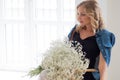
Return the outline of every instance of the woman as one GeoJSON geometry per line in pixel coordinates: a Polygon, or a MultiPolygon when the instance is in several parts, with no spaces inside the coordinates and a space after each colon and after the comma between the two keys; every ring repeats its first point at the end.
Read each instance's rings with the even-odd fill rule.
{"type": "Polygon", "coordinates": [[[71,31],[68,36],[69,38],[69,40],[77,41],[80,42],[83,47],[82,51],[83,50],[86,54],[85,55],[90,61],[90,63],[87,71],[84,76],[84,80],[107,80],[107,71],[110,61],[111,52],[111,48],[112,48],[115,42],[115,38],[114,34],[108,31],[104,28],[104,25],[100,11],[100,9],[98,3],[94,0],[88,0],[84,1],[77,6],[77,21],[81,24],[75,26],[71,31]]]}

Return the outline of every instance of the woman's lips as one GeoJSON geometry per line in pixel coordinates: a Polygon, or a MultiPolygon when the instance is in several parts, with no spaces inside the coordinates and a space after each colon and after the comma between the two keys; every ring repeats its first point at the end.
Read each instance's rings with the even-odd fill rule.
{"type": "Polygon", "coordinates": [[[80,23],[83,23],[83,21],[80,21],[80,23]]]}

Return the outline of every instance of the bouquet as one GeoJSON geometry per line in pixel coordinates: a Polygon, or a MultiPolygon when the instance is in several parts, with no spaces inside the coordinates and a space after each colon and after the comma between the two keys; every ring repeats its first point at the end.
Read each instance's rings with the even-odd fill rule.
{"type": "Polygon", "coordinates": [[[75,41],[63,40],[64,41],[56,40],[58,41],[54,41],[51,45],[49,49],[50,50],[47,50],[45,54],[46,54],[40,66],[39,66],[35,69],[30,71],[29,74],[31,76],[40,75],[41,80],[81,80],[83,79],[83,75],[86,71],[86,68],[87,70],[89,64],[89,60],[85,58],[84,51],[83,53],[81,44],[75,41]]]}

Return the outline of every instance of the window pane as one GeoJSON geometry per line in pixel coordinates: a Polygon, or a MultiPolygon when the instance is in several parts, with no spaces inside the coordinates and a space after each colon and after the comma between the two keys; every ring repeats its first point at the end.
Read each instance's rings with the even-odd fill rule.
{"type": "Polygon", "coordinates": [[[50,7],[49,5],[50,9],[57,9],[57,0],[50,0],[50,7]]]}
{"type": "Polygon", "coordinates": [[[51,41],[56,39],[57,37],[57,30],[58,30],[56,25],[50,25],[46,24],[48,25],[37,25],[37,33],[38,41],[37,39],[38,43],[38,50],[42,52],[44,52],[49,46],[51,41]]]}
{"type": "Polygon", "coordinates": [[[6,0],[2,3],[4,3],[3,8],[3,15],[4,13],[3,17],[4,15],[4,19],[25,19],[24,12],[24,0],[6,0]]]}
{"type": "Polygon", "coordinates": [[[45,7],[43,6],[44,0],[35,0],[33,1],[34,3],[34,8],[44,9],[43,8],[45,7]]]}
{"type": "Polygon", "coordinates": [[[37,39],[37,56],[36,57],[38,64],[40,64],[43,58],[43,56],[45,52],[50,46],[51,41],[56,40],[57,36],[57,30],[58,30],[56,25],[50,25],[48,24],[44,25],[38,24],[36,25],[37,39]]]}
{"type": "Polygon", "coordinates": [[[70,10],[75,8],[75,0],[63,0],[64,2],[64,9],[70,10]]]}
{"type": "Polygon", "coordinates": [[[56,1],[58,0],[44,0],[43,6],[44,4],[44,9],[56,9],[57,7],[56,3],[57,5],[56,1]]]}
{"type": "Polygon", "coordinates": [[[64,12],[64,16],[63,21],[73,21],[74,23],[75,19],[75,10],[65,10],[64,12]]]}
{"type": "Polygon", "coordinates": [[[46,21],[56,21],[57,19],[57,11],[56,13],[57,5],[56,0],[34,0],[34,18],[35,20],[46,21]]]}
{"type": "Polygon", "coordinates": [[[75,21],[75,0],[63,0],[64,2],[64,6],[63,9],[64,7],[63,11],[64,9],[63,14],[63,21],[75,21]]]}
{"type": "Polygon", "coordinates": [[[0,48],[0,65],[7,63],[6,62],[6,41],[5,34],[6,36],[5,32],[5,28],[4,25],[0,24],[0,45],[1,43],[0,48]]]}
{"type": "Polygon", "coordinates": [[[63,30],[64,36],[67,36],[72,28],[74,27],[75,23],[73,22],[69,23],[69,22],[63,25],[63,30]]]}
{"type": "Polygon", "coordinates": [[[46,21],[57,21],[57,15],[56,10],[44,10],[36,9],[34,13],[34,18],[35,20],[46,21]]]}

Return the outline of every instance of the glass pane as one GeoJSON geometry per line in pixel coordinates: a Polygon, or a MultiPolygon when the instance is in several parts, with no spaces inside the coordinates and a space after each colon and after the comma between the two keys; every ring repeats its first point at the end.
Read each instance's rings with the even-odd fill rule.
{"type": "Polygon", "coordinates": [[[75,9],[75,0],[64,0],[64,9],[69,9],[67,10],[75,9]]]}
{"type": "Polygon", "coordinates": [[[34,19],[37,20],[35,19],[39,20],[43,20],[44,19],[43,14],[43,10],[40,10],[36,8],[34,12],[34,19]]]}
{"type": "Polygon", "coordinates": [[[56,1],[54,0],[44,0],[43,7],[44,5],[44,9],[56,9],[56,1]]]}
{"type": "Polygon", "coordinates": [[[75,19],[75,10],[64,10],[64,16],[63,21],[73,21],[74,23],[75,19]]]}
{"type": "Polygon", "coordinates": [[[50,7],[49,5],[50,9],[57,9],[57,0],[50,0],[50,7]]]}
{"type": "Polygon", "coordinates": [[[7,24],[6,27],[6,46],[7,50],[6,57],[7,61],[6,59],[6,64],[14,63],[13,58],[14,58],[13,53],[13,28],[11,24],[7,24]]]}
{"type": "Polygon", "coordinates": [[[37,60],[38,64],[40,64],[43,58],[43,56],[45,52],[50,46],[51,41],[56,39],[57,35],[57,26],[55,25],[48,25],[50,24],[45,25],[37,24],[37,29],[36,27],[37,32],[36,30],[37,34],[37,57],[36,55],[38,62],[37,60]]]}
{"type": "Polygon", "coordinates": [[[63,29],[64,36],[67,36],[72,28],[74,27],[75,23],[76,22],[70,22],[72,23],[67,24],[69,23],[64,24],[63,29]]]}
{"type": "Polygon", "coordinates": [[[43,3],[44,0],[35,0],[33,1],[34,3],[34,8],[36,8],[43,9],[43,5],[44,1],[43,3]]]}
{"type": "Polygon", "coordinates": [[[43,5],[45,10],[46,9],[50,9],[50,6],[49,8],[51,1],[52,0],[44,0],[43,5]]]}
{"type": "Polygon", "coordinates": [[[57,20],[56,11],[45,10],[43,14],[44,18],[43,20],[48,21],[52,21],[55,20],[53,21],[57,20]]]}
{"type": "Polygon", "coordinates": [[[57,0],[34,0],[33,3],[34,1],[34,6],[35,8],[44,9],[56,9],[57,7],[57,0]]]}
{"type": "Polygon", "coordinates": [[[1,24],[0,25],[0,45],[1,43],[0,48],[0,65],[7,63],[6,62],[6,45],[5,34],[6,36],[5,31],[5,26],[1,24]]]}
{"type": "Polygon", "coordinates": [[[6,0],[4,1],[3,10],[3,14],[5,15],[3,15],[5,19],[25,19],[24,10],[24,0],[6,0]]]}
{"type": "Polygon", "coordinates": [[[35,48],[36,44],[33,42],[35,42],[35,38],[33,34],[35,34],[34,29],[33,29],[29,27],[25,27],[25,25],[23,24],[19,24],[15,23],[17,24],[6,24],[6,49],[7,51],[5,56],[6,58],[6,63],[7,67],[19,70],[22,69],[26,69],[27,71],[29,67],[30,68],[33,64],[34,67],[35,63],[35,56],[36,52],[35,48]],[[29,58],[28,56],[29,54],[29,58]]]}
{"type": "Polygon", "coordinates": [[[24,0],[12,0],[12,4],[13,8],[24,8],[24,0]]]}
{"type": "Polygon", "coordinates": [[[35,14],[36,14],[35,17],[36,20],[45,21],[57,21],[57,15],[56,10],[43,10],[45,11],[38,9],[36,9],[35,14]]]}
{"type": "Polygon", "coordinates": [[[12,8],[18,8],[18,3],[19,5],[18,0],[11,0],[12,4],[11,2],[12,6],[12,8]]]}
{"type": "Polygon", "coordinates": [[[25,5],[24,4],[25,0],[18,0],[18,8],[24,8],[25,5]]]}
{"type": "Polygon", "coordinates": [[[3,5],[4,3],[4,8],[12,8],[12,0],[4,0],[3,5]]]}
{"type": "Polygon", "coordinates": [[[11,9],[10,8],[6,8],[4,11],[4,18],[7,19],[11,19],[12,13],[11,9]]]}
{"type": "Polygon", "coordinates": [[[42,52],[44,52],[49,46],[51,41],[56,39],[57,35],[57,26],[55,25],[37,25],[37,33],[38,41],[37,39],[38,43],[38,50],[42,52]]]}
{"type": "Polygon", "coordinates": [[[47,21],[56,21],[57,20],[57,16],[56,12],[57,6],[56,0],[34,0],[33,3],[34,1],[33,5],[34,3],[34,10],[33,15],[34,13],[34,18],[35,20],[38,19],[36,20],[47,21]]]}

